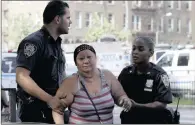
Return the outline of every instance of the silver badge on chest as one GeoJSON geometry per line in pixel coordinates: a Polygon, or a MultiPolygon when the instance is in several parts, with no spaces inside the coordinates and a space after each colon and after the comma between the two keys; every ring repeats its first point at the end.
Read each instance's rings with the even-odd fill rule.
{"type": "Polygon", "coordinates": [[[149,79],[147,79],[145,86],[144,91],[147,91],[152,92],[153,82],[153,80],[149,79]]]}

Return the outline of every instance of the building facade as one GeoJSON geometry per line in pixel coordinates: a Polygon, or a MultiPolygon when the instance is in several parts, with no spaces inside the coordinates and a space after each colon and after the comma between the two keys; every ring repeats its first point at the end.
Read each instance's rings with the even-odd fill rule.
{"type": "MultiPolygon", "coordinates": [[[[194,17],[195,8],[194,1],[126,1],[128,2],[122,1],[67,1],[70,7],[72,24],[69,35],[63,35],[62,37],[65,41],[70,42],[78,42],[83,40],[88,30],[92,25],[93,13],[97,12],[103,24],[103,17],[105,17],[114,25],[116,29],[121,30],[126,27],[128,27],[132,33],[132,37],[139,36],[149,36],[153,38],[157,43],[164,43],[179,44],[194,43],[195,39],[193,34],[195,34],[195,28],[193,28],[195,24],[195,15],[194,17]],[[128,20],[125,18],[128,17],[128,20]],[[125,15],[128,14],[128,16],[125,15]]],[[[9,14],[30,13],[33,15],[38,13],[42,15],[44,8],[48,1],[16,1],[8,3],[9,14]]],[[[1,3],[5,4],[6,2],[1,3]]]]}

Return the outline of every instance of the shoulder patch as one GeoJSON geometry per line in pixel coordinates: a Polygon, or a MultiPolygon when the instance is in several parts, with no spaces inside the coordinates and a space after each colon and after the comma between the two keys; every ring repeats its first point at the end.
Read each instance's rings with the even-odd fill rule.
{"type": "Polygon", "coordinates": [[[30,57],[35,54],[37,50],[37,46],[36,46],[33,44],[29,43],[25,43],[24,50],[24,54],[26,57],[26,58],[30,57]]]}
{"type": "Polygon", "coordinates": [[[162,76],[161,74],[161,79],[167,89],[169,87],[170,83],[168,75],[163,74],[162,76]]]}

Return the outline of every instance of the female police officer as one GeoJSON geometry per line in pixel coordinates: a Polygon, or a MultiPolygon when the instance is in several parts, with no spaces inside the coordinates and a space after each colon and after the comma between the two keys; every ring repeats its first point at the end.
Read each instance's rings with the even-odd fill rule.
{"type": "Polygon", "coordinates": [[[121,116],[121,122],[122,124],[139,123],[139,124],[146,123],[161,123],[164,119],[162,115],[163,115],[163,111],[168,103],[172,103],[172,95],[170,89],[169,80],[167,74],[163,69],[156,65],[148,61],[153,54],[154,52],[154,44],[152,40],[148,37],[139,37],[134,40],[132,48],[132,58],[133,64],[123,69],[118,78],[129,98],[131,98],[132,102],[132,108],[133,109],[128,112],[126,112],[122,111],[121,116]]]}

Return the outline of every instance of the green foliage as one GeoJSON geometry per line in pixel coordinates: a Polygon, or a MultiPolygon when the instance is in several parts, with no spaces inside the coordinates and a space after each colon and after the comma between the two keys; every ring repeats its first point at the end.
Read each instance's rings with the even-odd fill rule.
{"type": "Polygon", "coordinates": [[[96,41],[103,35],[108,34],[115,35],[117,38],[123,40],[121,41],[125,41],[130,35],[131,37],[131,33],[130,30],[120,30],[122,31],[117,30],[111,23],[110,24],[106,18],[103,19],[103,25],[101,24],[101,20],[97,13],[94,13],[92,17],[93,17],[92,21],[92,25],[88,30],[85,36],[85,40],[88,41],[92,42],[96,41]]]}
{"type": "MultiPolygon", "coordinates": [[[[28,35],[33,32],[41,28],[42,23],[39,21],[36,22],[36,19],[30,15],[24,14],[18,14],[20,15],[15,15],[11,17],[8,18],[8,20],[4,20],[7,25],[8,26],[3,28],[5,28],[5,32],[7,35],[4,42],[7,42],[9,46],[9,48],[15,49],[17,46],[21,41],[23,39],[28,35]]],[[[39,20],[41,20],[41,17],[38,17],[39,20]]]]}

